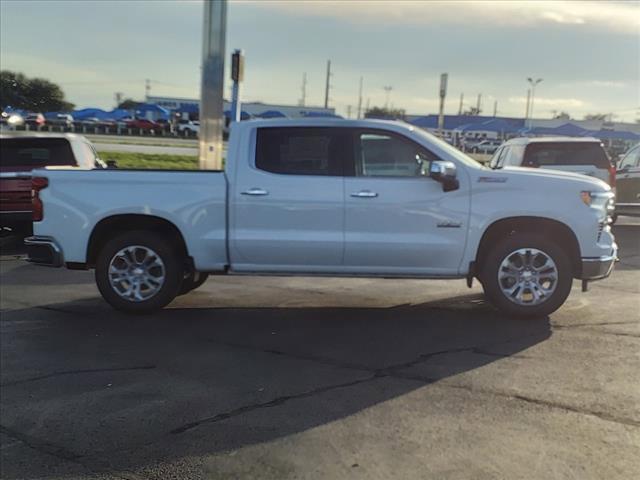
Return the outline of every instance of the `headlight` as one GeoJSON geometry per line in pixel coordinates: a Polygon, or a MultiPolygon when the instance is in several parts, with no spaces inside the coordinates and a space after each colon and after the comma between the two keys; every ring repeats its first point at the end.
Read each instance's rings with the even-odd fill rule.
{"type": "Polygon", "coordinates": [[[611,215],[614,209],[614,193],[610,191],[606,192],[599,192],[583,191],[579,193],[584,204],[597,211],[600,221],[607,221],[609,216],[611,215]]]}
{"type": "Polygon", "coordinates": [[[613,210],[613,200],[614,196],[613,192],[600,192],[582,191],[580,194],[583,202],[588,206],[599,209],[604,209],[610,206],[613,210]]]}

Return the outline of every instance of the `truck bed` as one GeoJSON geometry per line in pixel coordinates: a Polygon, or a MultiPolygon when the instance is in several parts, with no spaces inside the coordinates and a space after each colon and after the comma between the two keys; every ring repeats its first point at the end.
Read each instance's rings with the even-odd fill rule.
{"type": "Polygon", "coordinates": [[[153,170],[94,170],[45,169],[33,171],[33,175],[49,178],[49,185],[39,194],[45,205],[44,221],[34,223],[34,235],[54,231],[61,244],[65,246],[64,262],[85,262],[90,234],[98,223],[116,215],[130,215],[135,221],[135,215],[157,216],[172,223],[181,231],[190,254],[196,261],[196,268],[204,271],[221,270],[228,264],[226,247],[227,213],[226,209],[227,181],[223,171],[153,170]]]}

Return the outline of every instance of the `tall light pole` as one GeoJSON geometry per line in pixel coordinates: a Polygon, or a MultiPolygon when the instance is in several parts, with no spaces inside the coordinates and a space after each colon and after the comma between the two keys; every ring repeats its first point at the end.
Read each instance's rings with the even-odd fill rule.
{"type": "Polygon", "coordinates": [[[223,98],[224,69],[225,53],[226,21],[227,0],[206,0],[204,4],[203,27],[202,72],[201,83],[200,110],[199,153],[199,163],[200,169],[222,169],[223,98]]]}
{"type": "Polygon", "coordinates": [[[527,80],[528,82],[531,86],[531,96],[529,112],[529,128],[531,128],[531,122],[533,118],[534,101],[535,95],[535,87],[544,80],[542,78],[534,79],[528,76],[527,80]]]}

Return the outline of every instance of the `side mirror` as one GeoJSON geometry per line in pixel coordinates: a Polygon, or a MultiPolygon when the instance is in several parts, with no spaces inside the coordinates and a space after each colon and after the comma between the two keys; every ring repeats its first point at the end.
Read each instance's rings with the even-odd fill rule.
{"type": "Polygon", "coordinates": [[[107,168],[112,169],[116,169],[118,168],[117,163],[117,161],[112,159],[107,159],[106,162],[107,168]]]}
{"type": "Polygon", "coordinates": [[[429,175],[432,179],[441,183],[445,192],[455,190],[459,188],[459,182],[457,178],[457,170],[455,164],[449,161],[438,161],[432,161],[429,166],[429,175]]]}

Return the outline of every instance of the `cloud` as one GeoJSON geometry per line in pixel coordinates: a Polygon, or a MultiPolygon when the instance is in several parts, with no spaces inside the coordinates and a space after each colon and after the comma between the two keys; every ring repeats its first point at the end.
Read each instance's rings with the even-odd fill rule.
{"type": "Polygon", "coordinates": [[[298,1],[276,0],[267,2],[235,2],[236,4],[248,3],[261,8],[277,10],[287,14],[330,18],[355,24],[438,25],[462,24],[475,26],[520,28],[558,24],[588,27],[636,35],[640,33],[640,4],[633,2],[594,2],[581,0],[571,1],[423,1],[398,0],[394,2],[385,2],[373,0],[347,1],[324,0],[320,1],[298,1]]]}
{"type": "MultiPolygon", "coordinates": [[[[560,109],[571,108],[582,108],[588,106],[589,103],[579,99],[573,98],[555,98],[535,97],[534,102],[536,106],[546,107],[552,107],[560,109]]],[[[509,97],[508,102],[512,104],[525,105],[528,99],[525,96],[519,97],[509,97]]]]}

